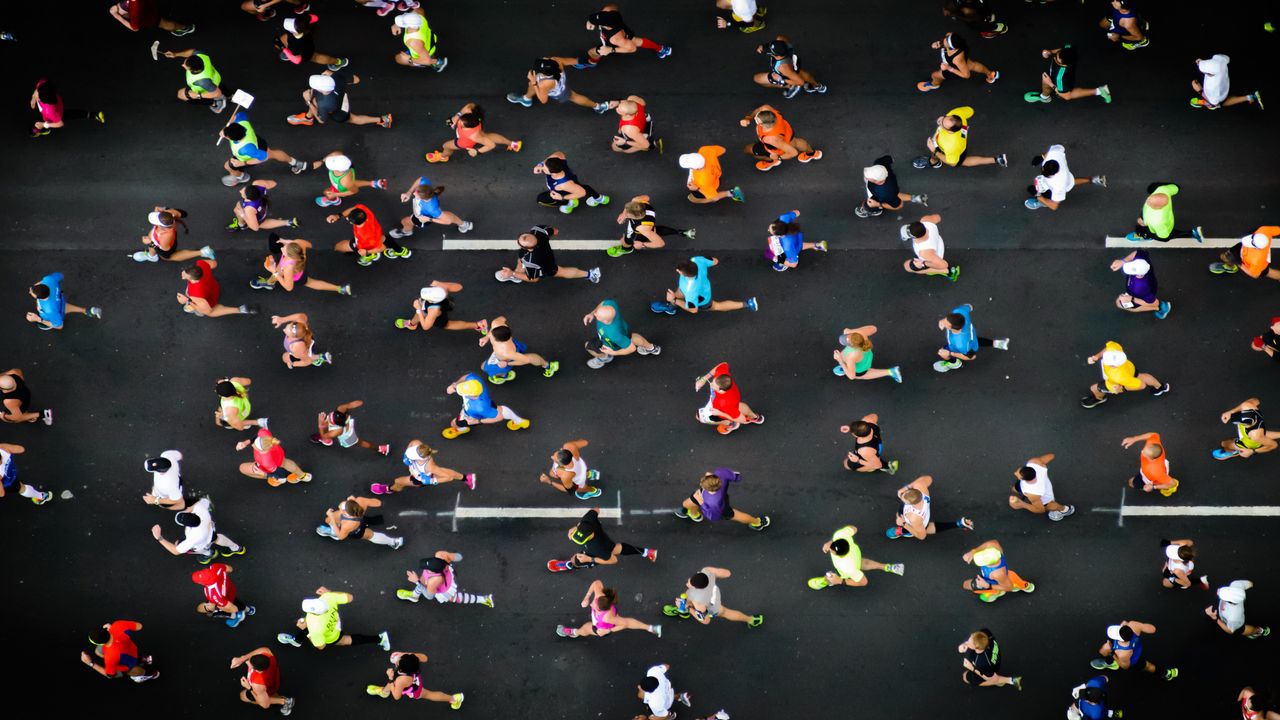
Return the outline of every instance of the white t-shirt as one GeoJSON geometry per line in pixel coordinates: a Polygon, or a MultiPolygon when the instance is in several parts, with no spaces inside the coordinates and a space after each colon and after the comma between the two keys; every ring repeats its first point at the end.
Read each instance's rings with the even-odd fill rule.
{"type": "Polygon", "coordinates": [[[170,469],[164,472],[153,472],[153,482],[151,494],[160,499],[167,500],[179,500],[182,496],[180,465],[183,455],[178,450],[168,450],[161,453],[160,457],[170,460],[171,465],[170,469]]]}
{"type": "Polygon", "coordinates": [[[1063,202],[1068,192],[1074,187],[1075,177],[1070,173],[1065,154],[1065,148],[1061,145],[1053,145],[1044,155],[1044,163],[1053,160],[1059,164],[1059,171],[1050,177],[1040,176],[1036,178],[1037,189],[1041,192],[1048,190],[1050,199],[1056,202],[1063,202]]]}
{"type": "Polygon", "coordinates": [[[751,20],[757,11],[757,4],[756,0],[731,0],[732,13],[738,20],[745,21],[751,20]]]}
{"type": "Polygon", "coordinates": [[[1046,505],[1055,501],[1052,484],[1046,467],[1036,463],[1029,462],[1025,465],[1035,472],[1035,478],[1031,481],[1020,480],[1020,488],[1024,495],[1036,495],[1040,497],[1042,504],[1046,505]]]}
{"type": "Polygon", "coordinates": [[[1205,74],[1202,83],[1202,93],[1205,99],[1214,105],[1219,105],[1225,100],[1229,92],[1229,76],[1228,69],[1229,57],[1222,54],[1217,54],[1212,57],[1198,62],[1198,68],[1205,74]]]}
{"type": "Polygon", "coordinates": [[[1220,620],[1233,632],[1241,628],[1245,623],[1245,612],[1243,603],[1228,603],[1219,599],[1217,611],[1220,620]]]}
{"type": "Polygon", "coordinates": [[[1166,555],[1166,566],[1171,573],[1180,570],[1190,575],[1194,568],[1194,561],[1183,561],[1178,555],[1178,549],[1182,546],[1174,544],[1166,545],[1165,551],[1166,555]]]}
{"type": "Polygon", "coordinates": [[[927,232],[925,238],[913,239],[913,250],[918,258],[923,259],[921,252],[932,249],[937,255],[941,259],[945,257],[944,253],[945,251],[943,239],[941,237],[936,224],[931,222],[922,222],[927,232]]]}
{"type": "Polygon", "coordinates": [[[202,498],[185,511],[195,514],[201,521],[197,527],[184,527],[185,539],[176,545],[177,550],[181,553],[193,552],[198,553],[205,553],[212,544],[215,532],[210,510],[211,501],[207,498],[202,498]]]}
{"type": "Polygon", "coordinates": [[[580,489],[586,488],[588,469],[586,462],[582,457],[579,456],[574,458],[570,464],[566,466],[562,466],[553,461],[552,472],[562,469],[566,469],[572,472],[574,485],[580,489]]]}
{"type": "Polygon", "coordinates": [[[656,678],[659,684],[657,689],[652,692],[645,692],[642,699],[649,707],[653,717],[667,718],[675,699],[675,695],[673,687],[666,675],[666,671],[663,665],[656,665],[648,669],[647,676],[656,678]]]}

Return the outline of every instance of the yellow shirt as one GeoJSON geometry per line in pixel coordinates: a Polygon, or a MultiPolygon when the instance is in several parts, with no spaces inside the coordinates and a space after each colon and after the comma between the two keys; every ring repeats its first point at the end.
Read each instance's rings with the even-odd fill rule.
{"type": "Polygon", "coordinates": [[[934,136],[935,142],[944,155],[946,164],[955,165],[959,163],[962,155],[967,148],[967,135],[968,127],[967,122],[974,114],[973,108],[966,106],[951,109],[947,114],[961,118],[963,124],[958,129],[949,131],[939,126],[934,136]]]}

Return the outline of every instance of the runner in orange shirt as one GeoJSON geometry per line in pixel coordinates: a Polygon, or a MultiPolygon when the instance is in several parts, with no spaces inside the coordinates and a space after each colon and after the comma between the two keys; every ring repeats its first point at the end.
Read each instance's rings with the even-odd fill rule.
{"type": "Polygon", "coordinates": [[[366,267],[381,258],[384,254],[389,258],[409,258],[413,252],[390,240],[383,234],[381,226],[372,211],[365,204],[358,204],[340,213],[327,216],[325,221],[331,224],[336,223],[340,217],[352,224],[354,239],[341,241],[335,245],[335,251],[342,253],[355,253],[359,265],[366,267]]]}
{"type": "Polygon", "coordinates": [[[1154,432],[1127,437],[1122,440],[1122,446],[1127,449],[1139,441],[1145,441],[1140,456],[1140,473],[1129,479],[1129,488],[1141,489],[1145,492],[1158,491],[1165,497],[1171,496],[1179,488],[1179,481],[1169,474],[1169,464],[1160,435],[1154,432]]]}
{"type": "Polygon", "coordinates": [[[740,187],[736,186],[726,192],[719,189],[722,172],[719,159],[726,151],[721,145],[701,146],[696,152],[684,154],[679,157],[680,166],[689,171],[686,187],[691,191],[687,199],[694,204],[707,204],[730,198],[738,202],[743,202],[745,198],[740,187]]]}
{"type": "Polygon", "coordinates": [[[1213,274],[1234,274],[1242,269],[1249,276],[1256,279],[1264,275],[1269,279],[1280,280],[1280,270],[1271,266],[1271,250],[1277,236],[1280,236],[1280,226],[1262,226],[1250,235],[1244,236],[1238,244],[1222,253],[1220,262],[1212,263],[1209,268],[1213,274]]]}
{"type": "Polygon", "coordinates": [[[764,104],[756,108],[739,121],[742,127],[748,127],[754,122],[758,139],[756,143],[745,148],[746,153],[756,158],[756,169],[763,171],[767,171],[781,164],[783,160],[795,158],[804,163],[821,159],[824,154],[819,150],[815,150],[805,139],[795,136],[790,123],[783,118],[781,113],[769,104],[764,104]]]}
{"type": "Polygon", "coordinates": [[[475,103],[467,103],[445,123],[455,131],[455,139],[444,142],[441,150],[433,151],[426,154],[425,159],[430,163],[447,162],[453,153],[463,149],[472,157],[491,151],[500,145],[505,145],[508,151],[519,152],[523,141],[510,139],[498,133],[486,132],[484,128],[484,109],[475,103]]]}

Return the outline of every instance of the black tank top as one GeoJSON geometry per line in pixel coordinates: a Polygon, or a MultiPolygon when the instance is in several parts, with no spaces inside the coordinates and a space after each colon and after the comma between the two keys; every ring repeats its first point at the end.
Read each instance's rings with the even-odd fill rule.
{"type": "Polygon", "coordinates": [[[19,401],[19,408],[21,412],[26,412],[31,400],[31,394],[23,379],[17,375],[11,374],[6,377],[11,377],[15,384],[15,388],[11,391],[3,392],[3,400],[16,399],[19,401]]]}
{"type": "Polygon", "coordinates": [[[881,438],[881,432],[879,426],[873,423],[866,423],[872,428],[871,438],[865,441],[855,436],[856,448],[859,450],[864,447],[872,447],[878,453],[882,443],[881,438]]]}

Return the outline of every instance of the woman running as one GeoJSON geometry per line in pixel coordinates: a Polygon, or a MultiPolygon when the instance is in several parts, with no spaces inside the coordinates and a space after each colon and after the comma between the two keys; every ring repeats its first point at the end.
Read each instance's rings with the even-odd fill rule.
{"type": "Polygon", "coordinates": [[[321,207],[330,207],[340,205],[343,197],[348,197],[357,194],[361,188],[370,187],[377,189],[385,189],[387,185],[386,179],[377,179],[370,181],[358,180],[354,172],[351,159],[340,151],[333,151],[320,161],[315,161],[312,165],[312,169],[319,168],[322,164],[326,167],[331,185],[315,198],[316,204],[321,207]]]}
{"type": "Polygon", "coordinates": [[[268,192],[279,184],[271,180],[254,180],[240,190],[241,199],[233,208],[233,219],[226,229],[232,232],[247,229],[252,231],[276,229],[282,227],[298,228],[298,222],[296,217],[289,220],[270,218],[270,202],[268,198],[268,192]]]}
{"type": "Polygon", "coordinates": [[[869,337],[878,331],[875,325],[870,325],[854,328],[845,328],[839,340],[843,348],[834,352],[834,358],[837,364],[832,370],[835,375],[851,380],[871,380],[890,376],[895,382],[902,383],[902,377],[899,365],[886,369],[875,369],[871,367],[873,360],[873,346],[869,337]]]}
{"type": "Polygon", "coordinates": [[[288,368],[311,366],[320,366],[333,363],[331,353],[314,354],[314,338],[305,313],[295,313],[285,316],[272,316],[271,321],[274,327],[282,329],[284,335],[282,360],[288,368]]]}
{"type": "Polygon", "coordinates": [[[271,232],[268,242],[269,255],[264,259],[264,268],[269,272],[267,276],[258,278],[250,282],[250,287],[259,290],[273,290],[278,286],[290,293],[299,285],[318,291],[335,292],[340,295],[351,296],[350,284],[339,286],[328,282],[309,277],[307,266],[307,250],[313,245],[308,241],[301,239],[284,239],[271,232]],[[279,257],[274,253],[279,252],[279,257]]]}
{"type": "Polygon", "coordinates": [[[581,500],[587,500],[601,495],[603,491],[592,483],[599,480],[600,474],[598,470],[588,468],[587,464],[580,451],[590,443],[585,438],[567,442],[551,456],[552,464],[549,473],[541,473],[538,480],[561,492],[574,491],[576,497],[581,500]]]}
{"type": "Polygon", "coordinates": [[[410,318],[397,318],[394,326],[400,329],[429,331],[434,328],[449,330],[471,330],[484,334],[488,331],[487,320],[471,321],[451,320],[448,315],[455,307],[449,295],[462,291],[463,286],[457,283],[433,280],[430,285],[421,289],[419,298],[413,301],[414,316],[410,318]]]}
{"type": "Polygon", "coordinates": [[[368,509],[381,507],[382,502],[378,499],[349,496],[337,507],[326,510],[325,521],[315,529],[318,535],[340,541],[351,539],[368,541],[372,543],[398,549],[404,544],[404,539],[373,530],[369,527],[381,525],[383,521],[381,516],[368,514],[368,509]]]}
{"type": "Polygon", "coordinates": [[[177,234],[176,225],[181,224],[188,235],[189,229],[183,219],[187,213],[181,209],[156,206],[154,211],[149,214],[148,219],[152,226],[149,232],[140,239],[146,249],[132,254],[132,258],[137,262],[157,262],[162,259],[174,262],[180,262],[197,258],[215,259],[215,254],[211,247],[205,246],[198,250],[180,250],[176,248],[177,234]]]}
{"type": "Polygon", "coordinates": [[[410,474],[395,478],[391,485],[375,483],[370,486],[370,491],[376,495],[396,493],[410,487],[432,486],[455,481],[463,480],[468,489],[475,490],[476,474],[471,472],[466,475],[438,464],[435,460],[438,450],[427,445],[420,440],[414,438],[409,444],[403,456],[403,461],[410,474]]]}
{"type": "Polygon", "coordinates": [[[556,630],[558,636],[574,638],[578,637],[603,636],[623,630],[645,630],[661,638],[662,625],[649,625],[633,618],[623,617],[617,614],[616,604],[617,594],[613,588],[606,588],[601,581],[595,580],[589,587],[581,603],[582,608],[590,607],[591,620],[578,628],[567,627],[559,624],[556,630]]]}
{"type": "Polygon", "coordinates": [[[445,192],[445,186],[434,186],[424,175],[416,179],[408,190],[400,196],[401,202],[409,202],[412,198],[412,214],[401,219],[401,227],[388,231],[391,237],[397,239],[409,237],[414,234],[414,227],[425,227],[431,223],[446,225],[457,225],[459,233],[468,233],[473,227],[473,223],[462,219],[454,213],[442,210],[438,196],[445,192]]]}
{"type": "Polygon", "coordinates": [[[455,131],[455,139],[446,141],[440,150],[428,152],[424,158],[431,163],[448,162],[453,153],[464,149],[470,157],[489,152],[499,145],[505,145],[509,152],[519,152],[523,141],[510,139],[498,133],[492,133],[484,131],[484,108],[474,103],[469,103],[447,120],[446,124],[455,131]]]}
{"type": "Polygon", "coordinates": [[[804,242],[801,227],[797,221],[800,215],[800,210],[793,210],[778,217],[769,227],[768,250],[767,254],[775,271],[782,272],[798,266],[800,251],[805,250],[814,250],[827,253],[827,244],[826,240],[815,243],[804,242]]]}
{"type": "Polygon", "coordinates": [[[463,560],[463,554],[443,551],[438,551],[431,557],[420,560],[420,572],[408,571],[405,576],[415,586],[411,589],[400,589],[395,593],[398,599],[416,603],[425,595],[439,603],[472,604],[481,604],[490,608],[494,606],[492,594],[484,595],[463,592],[459,590],[452,565],[463,560]]]}
{"type": "Polygon", "coordinates": [[[939,51],[940,61],[939,69],[933,72],[929,81],[917,83],[917,89],[922,92],[930,92],[940,88],[948,73],[965,80],[975,75],[985,75],[987,84],[992,84],[998,80],[1000,73],[969,57],[967,41],[949,31],[941,40],[932,43],[931,48],[939,51]]]}
{"type": "Polygon", "coordinates": [[[392,667],[387,670],[388,683],[384,685],[371,684],[367,686],[366,691],[369,695],[385,698],[390,697],[397,700],[404,698],[415,699],[423,699],[450,704],[451,709],[456,710],[460,709],[465,697],[463,693],[450,694],[426,689],[422,686],[421,675],[421,664],[427,662],[428,656],[423,653],[392,652],[390,656],[392,667]]]}

